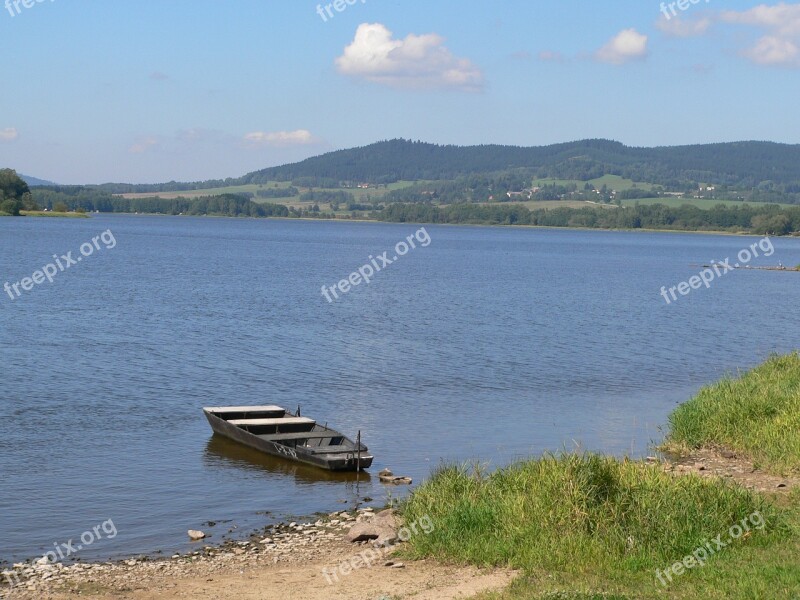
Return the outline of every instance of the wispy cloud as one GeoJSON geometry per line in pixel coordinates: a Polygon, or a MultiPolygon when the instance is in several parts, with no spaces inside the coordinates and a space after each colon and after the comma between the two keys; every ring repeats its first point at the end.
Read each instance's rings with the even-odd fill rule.
{"type": "Polygon", "coordinates": [[[291,131],[278,131],[272,132],[256,131],[248,133],[244,136],[244,142],[250,146],[298,146],[315,144],[320,143],[319,139],[315,138],[309,130],[302,129],[291,131]]]}
{"type": "Polygon", "coordinates": [[[13,141],[15,140],[20,136],[16,128],[11,127],[11,128],[0,129],[0,141],[13,141]]]}
{"type": "Polygon", "coordinates": [[[783,66],[800,67],[800,49],[798,45],[800,41],[800,4],[791,4],[781,3],[776,5],[770,6],[763,4],[748,10],[742,11],[724,10],[719,15],[719,20],[725,23],[743,25],[763,30],[767,33],[760,38],[751,46],[742,51],[742,55],[757,64],[771,66],[783,66]]]}
{"type": "Polygon", "coordinates": [[[780,36],[800,36],[800,4],[779,3],[771,6],[763,4],[748,10],[742,11],[724,10],[719,13],[720,20],[724,22],[754,26],[771,31],[780,36]]]}
{"type": "Polygon", "coordinates": [[[482,71],[468,59],[456,57],[444,44],[444,38],[434,33],[421,35],[409,34],[405,39],[395,39],[392,32],[381,23],[365,24],[358,26],[354,39],[335,62],[339,72],[345,75],[397,88],[416,89],[447,89],[463,91],[480,91],[484,84],[482,71]]]}
{"type": "Polygon", "coordinates": [[[658,29],[673,37],[688,37],[705,35],[715,25],[739,26],[760,31],[762,35],[740,50],[740,55],[758,65],[769,66],[800,67],[800,3],[781,3],[772,5],[762,4],[747,10],[723,10],[708,12],[694,18],[681,19],[677,18],[669,19],[663,18],[657,22],[658,29]]]}
{"type": "Polygon", "coordinates": [[[147,136],[139,139],[132,145],[128,149],[129,153],[134,154],[141,154],[145,153],[151,149],[157,147],[160,143],[159,139],[154,136],[147,136]]]}
{"type": "Polygon", "coordinates": [[[644,59],[647,55],[648,36],[640,33],[632,28],[623,30],[616,35],[604,46],[594,54],[597,61],[620,65],[631,61],[644,59]]]}
{"type": "Polygon", "coordinates": [[[552,51],[546,50],[538,53],[538,60],[546,62],[565,62],[566,58],[563,54],[557,51],[552,51]]]}
{"type": "Polygon", "coordinates": [[[149,76],[151,80],[161,82],[171,80],[170,76],[162,72],[158,71],[153,71],[149,76]]]}
{"type": "Polygon", "coordinates": [[[656,23],[657,28],[669,36],[674,37],[695,37],[705,34],[712,25],[712,18],[708,16],[684,19],[680,17],[673,17],[669,19],[662,17],[656,23]]]}
{"type": "Polygon", "coordinates": [[[175,140],[185,144],[220,144],[229,143],[235,141],[236,137],[230,134],[217,130],[197,127],[193,128],[180,130],[175,134],[175,140]]]}

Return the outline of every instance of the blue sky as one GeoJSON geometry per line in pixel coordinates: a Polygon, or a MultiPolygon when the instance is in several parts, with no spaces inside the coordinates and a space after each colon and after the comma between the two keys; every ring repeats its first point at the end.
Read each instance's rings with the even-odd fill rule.
{"type": "Polygon", "coordinates": [[[0,165],[63,183],[150,182],[230,177],[328,151],[398,137],[465,145],[487,143],[538,145],[600,136],[639,146],[757,139],[797,143],[800,88],[800,3],[704,0],[671,9],[654,0],[576,1],[498,0],[468,3],[454,0],[357,0],[339,13],[331,3],[332,18],[315,0],[117,0],[110,2],[79,0],[19,0],[4,8],[0,0],[0,46],[5,84],[0,100],[0,165]]]}

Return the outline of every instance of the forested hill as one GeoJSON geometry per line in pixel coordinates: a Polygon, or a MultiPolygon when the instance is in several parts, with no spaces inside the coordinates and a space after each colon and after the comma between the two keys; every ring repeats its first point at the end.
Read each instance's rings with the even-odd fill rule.
{"type": "Polygon", "coordinates": [[[800,146],[765,142],[741,142],[650,148],[638,148],[607,140],[587,140],[537,147],[487,145],[464,147],[439,145],[398,139],[347,150],[339,150],[293,164],[256,171],[236,180],[242,183],[263,183],[274,180],[289,181],[305,178],[372,183],[389,183],[400,180],[441,180],[482,173],[525,169],[532,177],[587,180],[609,174],[669,186],[679,186],[694,182],[750,187],[766,184],[791,185],[797,188],[785,191],[800,192],[800,146]]]}

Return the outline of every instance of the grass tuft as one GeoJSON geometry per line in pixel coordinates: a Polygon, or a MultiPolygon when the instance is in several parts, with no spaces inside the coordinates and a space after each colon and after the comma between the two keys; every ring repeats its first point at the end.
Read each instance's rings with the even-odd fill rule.
{"type": "Polygon", "coordinates": [[[665,444],[665,449],[678,452],[707,446],[721,446],[745,455],[763,470],[780,474],[800,472],[800,355],[795,353],[784,356],[772,356],[767,362],[737,378],[728,378],[701,390],[695,398],[677,408],[670,417],[670,434],[665,444]]]}
{"type": "MultiPolygon", "coordinates": [[[[411,538],[412,551],[418,556],[433,556],[485,566],[507,566],[524,570],[551,569],[566,572],[635,572],[663,567],[688,554],[707,541],[758,510],[767,522],[766,531],[786,531],[779,512],[761,496],[729,483],[690,476],[676,478],[655,466],[591,454],[573,455],[564,454],[517,463],[488,475],[474,468],[450,466],[441,469],[412,495],[403,509],[408,522],[428,516],[436,526],[432,533],[411,538]]],[[[745,543],[759,543],[763,531],[755,531],[745,543]]]]}

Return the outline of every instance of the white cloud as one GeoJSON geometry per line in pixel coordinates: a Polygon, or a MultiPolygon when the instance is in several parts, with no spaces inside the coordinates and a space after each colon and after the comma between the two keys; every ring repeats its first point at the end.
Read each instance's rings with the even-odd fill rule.
{"type": "Polygon", "coordinates": [[[657,28],[666,34],[673,37],[691,37],[700,36],[706,33],[712,24],[712,19],[706,15],[702,17],[691,19],[685,19],[678,17],[667,18],[662,16],[656,24],[657,28]]]}
{"type": "Polygon", "coordinates": [[[748,10],[742,11],[725,10],[719,13],[718,17],[720,21],[731,24],[744,25],[764,30],[768,33],[756,41],[754,45],[742,51],[742,55],[757,64],[771,66],[787,66],[800,67],[800,49],[798,45],[800,41],[800,4],[791,4],[781,3],[771,6],[763,4],[748,10]]]}
{"type": "Polygon", "coordinates": [[[717,23],[732,26],[741,26],[762,31],[762,35],[748,46],[742,49],[740,54],[755,64],[769,66],[800,67],[800,3],[788,3],[782,2],[774,5],[762,4],[747,10],[723,10],[707,13],[692,19],[682,19],[676,16],[670,19],[662,18],[657,23],[657,27],[666,34],[675,37],[688,37],[704,35],[708,32],[711,26],[717,23]]]}
{"type": "Polygon", "coordinates": [[[6,128],[0,130],[0,141],[12,141],[16,140],[19,136],[17,129],[12,127],[13,128],[6,128]]]}
{"type": "Polygon", "coordinates": [[[255,146],[289,146],[308,145],[318,143],[318,140],[312,135],[310,131],[302,129],[291,131],[283,131],[269,132],[257,131],[248,133],[244,136],[244,140],[248,145],[255,146]]]}
{"type": "Polygon", "coordinates": [[[766,65],[789,65],[800,66],[800,49],[796,43],[791,39],[768,35],[759,39],[754,46],[743,51],[742,54],[757,64],[766,65]]]}
{"type": "Polygon", "coordinates": [[[358,26],[354,39],[335,62],[340,73],[350,76],[398,88],[425,89],[450,89],[466,91],[477,91],[483,88],[483,75],[480,69],[468,59],[455,57],[444,45],[444,38],[434,33],[421,35],[409,34],[405,39],[395,39],[392,32],[381,23],[369,24],[365,23],[358,26]]]}
{"type": "Polygon", "coordinates": [[[598,61],[614,64],[622,64],[633,60],[644,59],[647,55],[647,48],[648,36],[641,34],[632,28],[621,31],[604,46],[596,52],[595,57],[598,61]]]}
{"type": "Polygon", "coordinates": [[[781,36],[800,36],[800,4],[791,4],[781,3],[773,6],[763,4],[748,10],[742,11],[725,10],[719,13],[719,19],[724,22],[754,26],[773,31],[781,36]]]}

